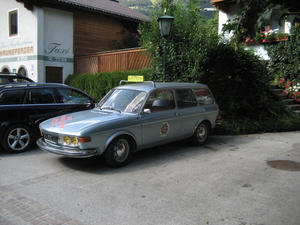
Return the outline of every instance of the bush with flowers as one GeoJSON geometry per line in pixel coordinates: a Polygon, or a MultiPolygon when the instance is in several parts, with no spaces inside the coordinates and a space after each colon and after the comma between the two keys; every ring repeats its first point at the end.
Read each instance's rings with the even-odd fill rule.
{"type": "Polygon", "coordinates": [[[255,37],[251,39],[252,38],[246,38],[245,41],[246,46],[248,44],[261,43],[265,43],[272,42],[278,40],[279,40],[284,37],[285,38],[290,36],[290,34],[284,33],[278,33],[278,29],[274,30],[270,30],[266,29],[267,30],[261,31],[258,34],[257,32],[255,37]]]}
{"type": "Polygon", "coordinates": [[[289,81],[283,78],[280,78],[278,82],[277,80],[277,85],[285,90],[282,91],[282,94],[287,94],[289,98],[291,98],[295,100],[296,102],[300,102],[300,83],[298,83],[295,81],[289,81]]]}

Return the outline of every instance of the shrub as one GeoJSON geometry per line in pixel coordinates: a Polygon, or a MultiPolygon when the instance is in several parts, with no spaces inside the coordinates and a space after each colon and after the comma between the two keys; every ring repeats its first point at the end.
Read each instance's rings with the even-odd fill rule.
{"type": "Polygon", "coordinates": [[[106,93],[113,88],[117,86],[119,86],[119,82],[122,80],[127,80],[128,75],[143,75],[146,81],[148,79],[149,75],[149,69],[143,69],[145,70],[135,71],[120,71],[103,73],[93,74],[77,74],[69,75],[65,81],[65,84],[75,87],[88,93],[95,98],[99,100],[103,98],[106,93]]]}
{"type": "Polygon", "coordinates": [[[300,66],[299,68],[300,62],[300,26],[292,29],[289,41],[284,41],[277,43],[272,44],[267,47],[268,54],[270,58],[268,67],[271,75],[276,79],[283,78],[295,84],[300,83],[300,66]]]}

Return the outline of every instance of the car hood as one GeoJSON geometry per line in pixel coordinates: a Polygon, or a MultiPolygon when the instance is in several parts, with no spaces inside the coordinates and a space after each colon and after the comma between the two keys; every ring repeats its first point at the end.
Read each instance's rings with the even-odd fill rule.
{"type": "Polygon", "coordinates": [[[112,127],[116,124],[120,124],[120,120],[125,121],[129,116],[128,114],[111,111],[106,111],[98,109],[92,109],[94,110],[89,110],[73,113],[62,115],[58,117],[55,117],[45,121],[40,124],[40,128],[45,131],[58,133],[71,134],[79,134],[82,130],[86,130],[87,128],[96,126],[103,129],[103,130],[107,129],[107,125],[109,122],[109,126],[112,127]]]}

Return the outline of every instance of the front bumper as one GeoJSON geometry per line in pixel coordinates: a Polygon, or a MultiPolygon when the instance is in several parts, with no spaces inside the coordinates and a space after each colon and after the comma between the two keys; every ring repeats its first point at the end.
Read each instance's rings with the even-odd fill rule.
{"type": "Polygon", "coordinates": [[[37,143],[38,147],[43,150],[43,151],[52,153],[69,157],[76,158],[81,158],[90,157],[98,154],[96,149],[77,149],[65,148],[57,146],[52,146],[46,143],[43,139],[44,138],[39,138],[36,143],[37,143]]]}

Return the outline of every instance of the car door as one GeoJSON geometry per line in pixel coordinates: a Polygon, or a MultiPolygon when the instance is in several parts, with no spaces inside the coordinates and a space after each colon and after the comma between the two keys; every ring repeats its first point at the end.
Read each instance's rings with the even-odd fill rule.
{"type": "Polygon", "coordinates": [[[172,90],[164,90],[160,91],[155,91],[151,93],[145,104],[144,109],[144,113],[141,117],[142,131],[142,142],[143,146],[152,146],[177,140],[180,136],[180,128],[181,124],[175,104],[173,92],[172,90]]]}
{"type": "Polygon", "coordinates": [[[30,119],[34,124],[38,124],[42,121],[46,119],[60,115],[65,113],[65,109],[63,105],[64,104],[58,104],[54,88],[50,87],[39,87],[37,88],[32,88],[28,89],[24,107],[30,119]]]}
{"type": "Polygon", "coordinates": [[[204,107],[198,106],[198,104],[195,96],[192,89],[187,88],[185,89],[180,89],[175,91],[176,100],[178,108],[178,112],[181,119],[181,129],[182,137],[188,137],[192,135],[195,127],[199,121],[203,118],[205,118],[205,113],[206,111],[204,107]]]}
{"type": "MultiPolygon", "coordinates": [[[[23,102],[25,97],[26,91],[26,89],[22,88],[24,89],[3,90],[0,94],[0,128],[1,128],[15,121],[22,121],[24,120],[26,116],[26,112],[24,111],[24,107],[23,102]]],[[[3,131],[3,129],[0,130],[3,131]]]]}

